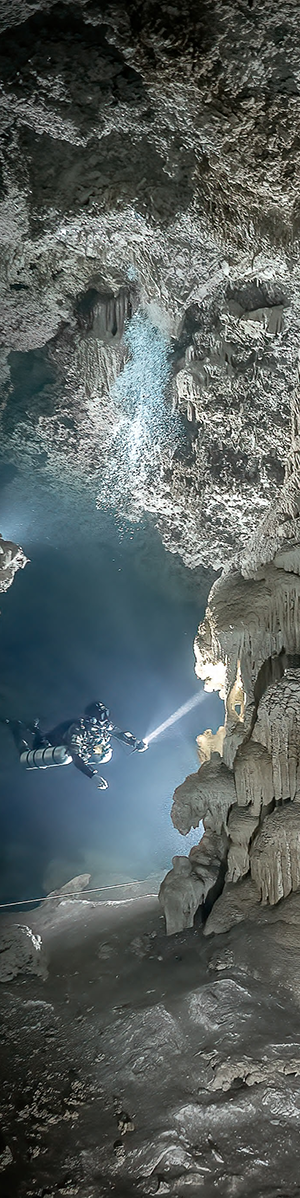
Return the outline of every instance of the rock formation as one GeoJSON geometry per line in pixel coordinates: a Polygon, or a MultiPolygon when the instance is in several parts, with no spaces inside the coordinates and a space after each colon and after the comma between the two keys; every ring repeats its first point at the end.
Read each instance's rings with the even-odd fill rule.
{"type": "MultiPolygon", "coordinates": [[[[188,0],[176,6],[112,2],[93,4],[85,0],[0,0],[1,152],[0,207],[1,306],[1,422],[9,462],[88,483],[101,504],[122,499],[122,512],[138,520],[145,511],[153,515],[165,544],[191,567],[200,563],[225,568],[210,592],[206,615],[195,642],[196,670],[208,690],[217,688],[225,704],[224,726],[199,738],[200,770],[176,791],[172,819],[183,833],[203,820],[205,836],[201,851],[174,871],[197,889],[202,867],[203,895],[208,894],[208,856],[212,853],[210,890],[227,867],[227,884],[252,876],[269,899],[281,889],[270,863],[268,827],[275,827],[279,805],[297,800],[299,790],[298,707],[300,584],[299,392],[293,388],[299,339],[299,181],[298,94],[299,26],[297,6],[238,4],[204,0],[200,7],[188,0]],[[25,395],[15,380],[26,353],[33,375],[40,357],[41,381],[25,395]],[[286,464],[291,392],[291,448],[286,464]]],[[[21,549],[0,540],[0,589],[5,590],[25,559],[21,549]]],[[[295,847],[291,869],[281,866],[283,894],[296,885],[295,847]]]]}
{"type": "Polygon", "coordinates": [[[300,732],[300,669],[288,669],[278,683],[267,688],[258,705],[257,717],[253,733],[253,740],[265,746],[272,764],[272,788],[269,792],[270,796],[273,794],[276,803],[292,800],[300,793],[300,769],[299,754],[300,732]]]}
{"type": "Polygon", "coordinates": [[[209,761],[204,763],[196,773],[191,775],[175,790],[172,811],[172,821],[175,827],[185,836],[192,827],[196,828],[202,820],[206,828],[213,826],[215,831],[219,834],[225,826],[229,809],[236,800],[232,774],[224,764],[218,753],[213,753],[209,761]]]}
{"type": "MultiPolygon", "coordinates": [[[[244,554],[235,559],[216,582],[210,593],[205,618],[199,629],[195,644],[196,672],[209,690],[218,689],[225,703],[225,722],[214,738],[210,730],[198,738],[203,762],[197,774],[191,776],[175,791],[172,812],[173,823],[184,834],[200,820],[217,835],[224,828],[223,857],[225,882],[223,891],[207,921],[205,932],[225,930],[255,906],[258,913],[260,901],[273,905],[300,887],[300,547],[299,524],[300,513],[299,410],[300,383],[299,378],[292,399],[292,435],[284,485],[276,503],[244,554]],[[238,908],[235,888],[237,882],[242,902],[238,908]],[[219,755],[213,751],[218,743],[219,755]]],[[[177,911],[177,931],[183,926],[177,911]]]]}
{"type": "Polygon", "coordinates": [[[25,556],[21,547],[8,540],[4,540],[0,533],[0,593],[6,591],[10,586],[18,569],[24,568],[28,560],[25,556]]]}
{"type": "Polygon", "coordinates": [[[296,802],[283,809],[275,812],[267,818],[259,829],[257,836],[250,850],[250,857],[251,875],[260,893],[262,902],[269,902],[272,906],[300,887],[300,805],[296,802]]]}
{"type": "Polygon", "coordinates": [[[47,968],[45,955],[42,945],[42,939],[40,935],[33,932],[29,925],[14,925],[8,924],[7,927],[2,926],[0,940],[0,982],[5,983],[9,982],[19,974],[37,974],[43,981],[47,976],[47,968]]]}
{"type": "MultiPolygon", "coordinates": [[[[224,572],[214,583],[195,645],[198,677],[224,699],[224,724],[197,737],[201,768],[175,789],[172,819],[181,832],[203,823],[204,835],[187,857],[177,856],[159,894],[173,942],[164,938],[155,900],[126,906],[77,900],[87,875],[51,894],[27,926],[8,921],[0,943],[1,1031],[0,1164],[5,1194],[97,1198],[126,1194],[217,1195],[221,1198],[298,1195],[299,1102],[300,900],[299,690],[300,676],[300,424],[298,391],[293,391],[300,338],[299,195],[300,171],[300,26],[297,0],[30,0],[0,0],[0,454],[22,470],[90,487],[94,505],[118,501],[121,516],[151,514],[166,546],[190,568],[202,564],[224,572]],[[202,907],[207,943],[191,928],[198,907],[202,907]],[[42,934],[49,956],[49,978],[44,980],[42,934]]],[[[25,558],[17,547],[0,540],[0,589],[5,590],[25,558]]]]}
{"type": "Polygon", "coordinates": [[[172,860],[173,868],[166,876],[160,887],[159,897],[165,916],[167,934],[171,935],[177,932],[179,928],[189,928],[193,926],[195,913],[205,897],[206,888],[202,880],[194,873],[190,860],[183,856],[174,856],[172,860]]]}
{"type": "Polygon", "coordinates": [[[262,743],[251,738],[251,740],[245,740],[237,750],[234,760],[234,777],[236,793],[236,800],[240,807],[250,808],[253,816],[260,816],[262,807],[269,808],[273,806],[273,781],[272,758],[262,743]]]}
{"type": "Polygon", "coordinates": [[[300,325],[298,232],[299,228],[298,68],[300,39],[297,7],[280,0],[276,6],[206,0],[156,5],[155,0],[96,3],[79,0],[0,0],[1,152],[0,198],[2,431],[10,461],[44,469],[48,478],[70,472],[79,479],[93,478],[94,495],[115,489],[121,472],[123,505],[137,520],[146,510],[153,514],[166,545],[190,566],[203,563],[219,569],[241,547],[277,495],[284,471],[289,405],[300,325]],[[142,429],[137,470],[121,455],[115,472],[116,434],[123,414],[114,388],[132,351],[123,335],[131,324],[137,353],[139,308],[148,326],[163,333],[166,371],[163,419],[151,437],[145,433],[146,402],[132,397],[129,419],[142,429]],[[29,353],[31,368],[43,365],[44,377],[25,403],[14,376],[25,360],[13,356],[29,353]]]}

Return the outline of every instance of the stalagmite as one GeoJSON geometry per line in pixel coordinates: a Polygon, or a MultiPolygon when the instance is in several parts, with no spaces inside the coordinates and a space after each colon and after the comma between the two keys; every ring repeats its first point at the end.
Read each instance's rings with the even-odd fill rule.
{"type": "Polygon", "coordinates": [[[171,935],[193,926],[195,913],[207,896],[217,885],[226,855],[227,845],[227,837],[224,831],[219,835],[211,830],[207,830],[198,845],[192,848],[188,858],[179,856],[173,857],[173,869],[167,874],[160,887],[159,898],[165,917],[167,935],[171,935]]]}
{"type": "Polygon", "coordinates": [[[198,845],[193,846],[189,854],[189,859],[194,873],[205,883],[203,897],[205,898],[207,894],[217,880],[220,872],[220,867],[226,859],[228,843],[227,835],[224,828],[219,834],[212,829],[208,829],[204,834],[198,845]]]}
{"type": "Polygon", "coordinates": [[[259,910],[259,894],[256,886],[251,877],[248,875],[235,883],[226,881],[222,893],[217,899],[207,919],[204,929],[204,935],[219,934],[226,933],[232,926],[256,915],[259,910]]]}
{"type": "Polygon", "coordinates": [[[195,914],[205,895],[205,887],[202,880],[193,870],[189,858],[176,856],[172,860],[173,868],[166,876],[161,885],[159,893],[159,900],[164,912],[167,934],[171,935],[186,928],[192,927],[195,914]]]}
{"type": "Polygon", "coordinates": [[[192,925],[196,910],[218,883],[220,871],[224,872],[228,846],[227,825],[228,812],[236,801],[233,776],[224,764],[218,753],[213,753],[210,759],[194,774],[190,775],[175,791],[172,812],[172,819],[175,827],[184,835],[203,820],[205,832],[199,843],[191,849],[189,857],[173,857],[173,868],[166,876],[161,886],[159,896],[165,915],[167,934],[172,934],[192,925]]]}

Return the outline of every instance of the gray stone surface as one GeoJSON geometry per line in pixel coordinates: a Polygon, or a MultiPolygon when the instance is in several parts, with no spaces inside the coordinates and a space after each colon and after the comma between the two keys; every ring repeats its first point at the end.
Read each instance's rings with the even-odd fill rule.
{"type": "Polygon", "coordinates": [[[28,560],[25,556],[21,547],[10,541],[3,538],[0,533],[0,593],[7,591],[11,584],[18,569],[24,568],[28,560]]]}
{"type": "Polygon", "coordinates": [[[47,965],[40,934],[35,934],[29,925],[11,925],[2,926],[0,932],[0,983],[6,983],[11,981],[20,974],[35,974],[44,980],[47,976],[47,965]]]}
{"type": "Polygon", "coordinates": [[[144,510],[153,512],[165,544],[191,567],[201,562],[219,567],[241,546],[275,496],[283,475],[290,404],[299,340],[299,26],[297,6],[282,0],[275,6],[203,0],[200,10],[189,0],[174,6],[154,2],[91,4],[85,0],[39,3],[0,1],[0,21],[2,26],[0,123],[2,186],[0,203],[1,339],[8,352],[47,347],[60,384],[42,397],[28,425],[10,397],[6,361],[3,357],[3,420],[12,458],[30,464],[46,452],[49,472],[92,469],[96,485],[104,466],[110,471],[113,432],[118,418],[110,387],[122,364],[122,345],[107,343],[110,315],[103,340],[103,304],[114,307],[132,286],[138,302],[168,331],[173,347],[173,403],[185,419],[182,437],[174,458],[165,445],[156,455],[145,441],[143,465],[126,490],[126,507],[138,517],[144,510]],[[93,288],[97,296],[93,345],[81,321],[77,300],[93,288]]]}
{"type": "MultiPolygon", "coordinates": [[[[21,978],[2,988],[1,1068],[6,1074],[0,1097],[3,1138],[5,1192],[17,1198],[27,1198],[28,1193],[99,1198],[154,1194],[214,1198],[216,1192],[223,1198],[255,1198],[266,1193],[274,1198],[298,1198],[299,1088],[300,1047],[299,1032],[300,967],[299,954],[299,894],[273,908],[263,908],[259,918],[231,928],[226,935],[204,939],[201,928],[188,930],[168,940],[164,935],[155,899],[112,907],[108,904],[72,909],[68,923],[61,920],[58,908],[45,935],[50,971],[42,990],[36,977],[21,978]],[[143,937],[143,952],[137,954],[131,947],[143,937]],[[99,953],[100,947],[108,944],[112,952],[99,953]]],[[[40,914],[36,911],[34,927],[38,930],[40,914]]]]}

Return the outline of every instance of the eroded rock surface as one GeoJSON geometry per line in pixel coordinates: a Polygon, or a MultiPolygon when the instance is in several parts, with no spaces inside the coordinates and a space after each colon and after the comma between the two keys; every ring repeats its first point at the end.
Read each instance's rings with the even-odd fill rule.
{"type": "Polygon", "coordinates": [[[193,928],[195,913],[205,897],[207,891],[215,880],[213,864],[209,879],[206,875],[205,881],[194,872],[190,860],[183,856],[174,856],[172,860],[172,869],[166,876],[161,885],[159,893],[159,899],[164,912],[167,935],[176,934],[179,928],[193,928]]]}
{"type": "Polygon", "coordinates": [[[18,570],[25,567],[28,560],[25,556],[21,547],[8,540],[4,540],[0,533],[0,593],[7,591],[13,581],[15,575],[18,570]]]}
{"type": "Polygon", "coordinates": [[[40,935],[34,933],[28,925],[8,926],[1,928],[0,945],[0,982],[5,983],[9,982],[20,974],[35,973],[44,980],[47,976],[47,965],[40,935]]]}
{"type": "Polygon", "coordinates": [[[278,903],[280,899],[287,897],[293,890],[297,890],[300,885],[300,804],[296,801],[285,809],[277,810],[264,821],[250,850],[250,857],[251,875],[258,888],[262,902],[268,902],[272,905],[278,903]]]}
{"type": "MultiPolygon", "coordinates": [[[[1,1070],[5,1074],[0,1097],[1,1129],[0,1158],[2,1189],[16,1198],[27,1198],[28,1193],[96,1198],[129,1195],[164,1194],[211,1198],[218,1192],[222,1198],[251,1198],[266,1191],[276,1198],[298,1194],[299,1093],[299,1009],[300,991],[299,930],[299,893],[272,908],[263,907],[259,918],[230,928],[225,936],[203,938],[201,926],[166,939],[155,899],[111,907],[110,903],[72,908],[66,921],[58,907],[44,936],[49,962],[49,975],[42,987],[37,977],[19,977],[1,989],[1,1070]],[[138,955],[132,948],[142,936],[144,948],[138,955]],[[99,944],[110,947],[110,953],[99,954],[99,944]]],[[[34,928],[38,932],[40,913],[35,911],[34,928]]],[[[231,887],[235,894],[248,882],[231,887]]]]}
{"type": "Polygon", "coordinates": [[[202,820],[205,828],[212,827],[219,834],[226,825],[228,811],[236,800],[235,789],[232,774],[225,765],[218,753],[213,753],[209,761],[204,763],[196,773],[188,776],[184,783],[177,787],[174,794],[171,816],[175,828],[184,835],[188,834],[192,827],[196,828],[202,820]]]}
{"type": "Polygon", "coordinates": [[[300,887],[299,797],[300,793],[300,741],[299,737],[300,687],[300,549],[299,528],[300,504],[299,411],[300,382],[299,371],[292,399],[292,428],[284,485],[278,499],[245,551],[216,581],[210,593],[205,617],[195,641],[196,671],[208,690],[217,689],[225,703],[225,722],[216,735],[223,756],[219,758],[219,777],[213,783],[213,753],[209,761],[204,761],[215,741],[210,730],[199,738],[204,760],[197,775],[188,779],[175,792],[173,810],[179,830],[185,831],[190,810],[193,825],[198,808],[200,818],[204,810],[196,796],[201,794],[201,779],[208,778],[208,804],[211,829],[218,831],[223,792],[221,770],[226,771],[232,796],[226,821],[227,843],[224,856],[225,887],[207,922],[207,932],[224,930],[236,919],[247,917],[253,906],[253,882],[257,889],[257,916],[259,902],[276,904],[300,887]],[[241,886],[237,908],[232,888],[235,883],[241,886]],[[252,880],[249,891],[248,880],[249,870],[252,880]]]}
{"type": "MultiPolygon", "coordinates": [[[[96,496],[105,471],[110,482],[108,500],[116,498],[117,477],[112,491],[110,474],[116,447],[115,435],[122,415],[113,387],[131,351],[122,334],[139,308],[165,335],[166,358],[171,349],[163,434],[147,435],[144,406],[133,397],[129,416],[143,428],[137,468],[121,458],[123,506],[137,519],[146,510],[154,515],[165,544],[188,564],[222,566],[243,543],[277,493],[283,474],[299,328],[299,36],[298,8],[282,0],[275,6],[205,0],[198,8],[189,0],[174,5],[136,2],[95,4],[82,0],[0,1],[1,157],[0,225],[3,428],[11,460],[41,466],[50,477],[69,471],[82,479],[92,474],[96,496]],[[10,351],[31,354],[34,366],[46,345],[45,374],[51,361],[53,380],[40,386],[24,411],[24,396],[17,397],[10,351]]],[[[137,393],[150,393],[144,377],[137,393]]]]}
{"type": "Polygon", "coordinates": [[[258,706],[257,718],[253,732],[254,740],[265,746],[270,756],[272,764],[272,787],[269,791],[278,803],[294,799],[300,791],[299,735],[300,725],[300,670],[286,670],[282,679],[274,686],[268,687],[258,706]]]}

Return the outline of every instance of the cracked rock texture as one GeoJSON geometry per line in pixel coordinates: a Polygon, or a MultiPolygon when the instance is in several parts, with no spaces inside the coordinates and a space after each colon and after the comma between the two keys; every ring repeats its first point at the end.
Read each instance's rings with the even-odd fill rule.
{"type": "Polygon", "coordinates": [[[5,983],[9,982],[19,974],[35,973],[41,978],[45,978],[47,974],[47,968],[40,935],[35,935],[28,925],[5,926],[1,928],[0,941],[0,982],[5,983]]]}
{"type": "MultiPolygon", "coordinates": [[[[283,477],[299,331],[299,24],[297,6],[287,0],[264,4],[217,0],[167,2],[128,0],[125,6],[111,0],[0,1],[0,135],[1,153],[0,210],[2,424],[10,459],[45,469],[48,477],[70,471],[74,477],[93,476],[95,496],[105,470],[109,475],[121,413],[114,385],[130,353],[123,331],[139,309],[163,332],[170,361],[163,420],[166,435],[143,437],[138,466],[122,486],[124,508],[137,520],[144,510],[152,513],[166,545],[189,565],[222,566],[243,543],[275,498],[283,477]],[[44,378],[26,405],[14,386],[15,355],[28,353],[34,373],[43,362],[44,378]]],[[[144,419],[134,405],[129,418],[144,419]]]]}
{"type": "MultiPolygon", "coordinates": [[[[300,699],[300,636],[299,603],[300,552],[299,529],[300,501],[299,414],[300,381],[299,371],[292,404],[292,432],[285,479],[281,494],[244,554],[234,561],[214,584],[209,596],[206,614],[195,641],[196,672],[209,690],[217,689],[225,703],[225,722],[213,738],[210,729],[198,739],[203,762],[197,774],[188,778],[175,792],[172,811],[173,822],[183,834],[203,816],[204,828],[208,809],[211,832],[218,832],[221,811],[224,824],[223,881],[219,872],[219,894],[215,893],[216,907],[208,916],[205,933],[224,931],[241,919],[252,917],[253,907],[258,919],[260,901],[274,905],[300,887],[299,799],[300,791],[299,705],[300,699]],[[226,770],[228,803],[224,806],[224,782],[226,770]],[[209,793],[203,805],[202,780],[209,793]],[[218,753],[212,751],[208,762],[205,757],[218,743],[218,753]]],[[[165,905],[173,903],[177,932],[184,926],[184,899],[183,886],[175,915],[174,878],[171,871],[160,889],[165,905]]],[[[171,923],[169,908],[167,926],[171,923]]]]}
{"type": "MultiPolygon", "coordinates": [[[[74,901],[53,911],[49,926],[41,928],[49,965],[47,980],[24,975],[2,987],[1,1068],[4,1076],[0,1100],[1,1125],[0,1158],[2,1191],[10,1198],[73,1196],[80,1198],[131,1198],[154,1194],[215,1198],[253,1198],[266,1194],[276,1198],[298,1198],[299,1090],[300,1049],[299,1034],[300,973],[299,946],[299,894],[294,894],[276,907],[262,907],[259,918],[231,928],[225,936],[203,938],[201,925],[166,939],[156,899],[145,899],[115,906],[74,901]],[[136,943],[143,940],[143,951],[136,953],[136,943]]],[[[40,926],[41,911],[29,913],[35,936],[40,926]]]]}
{"type": "Polygon", "coordinates": [[[20,568],[24,568],[28,560],[25,556],[21,547],[8,540],[4,540],[0,533],[0,592],[4,592],[9,588],[13,581],[15,574],[20,568]]]}

